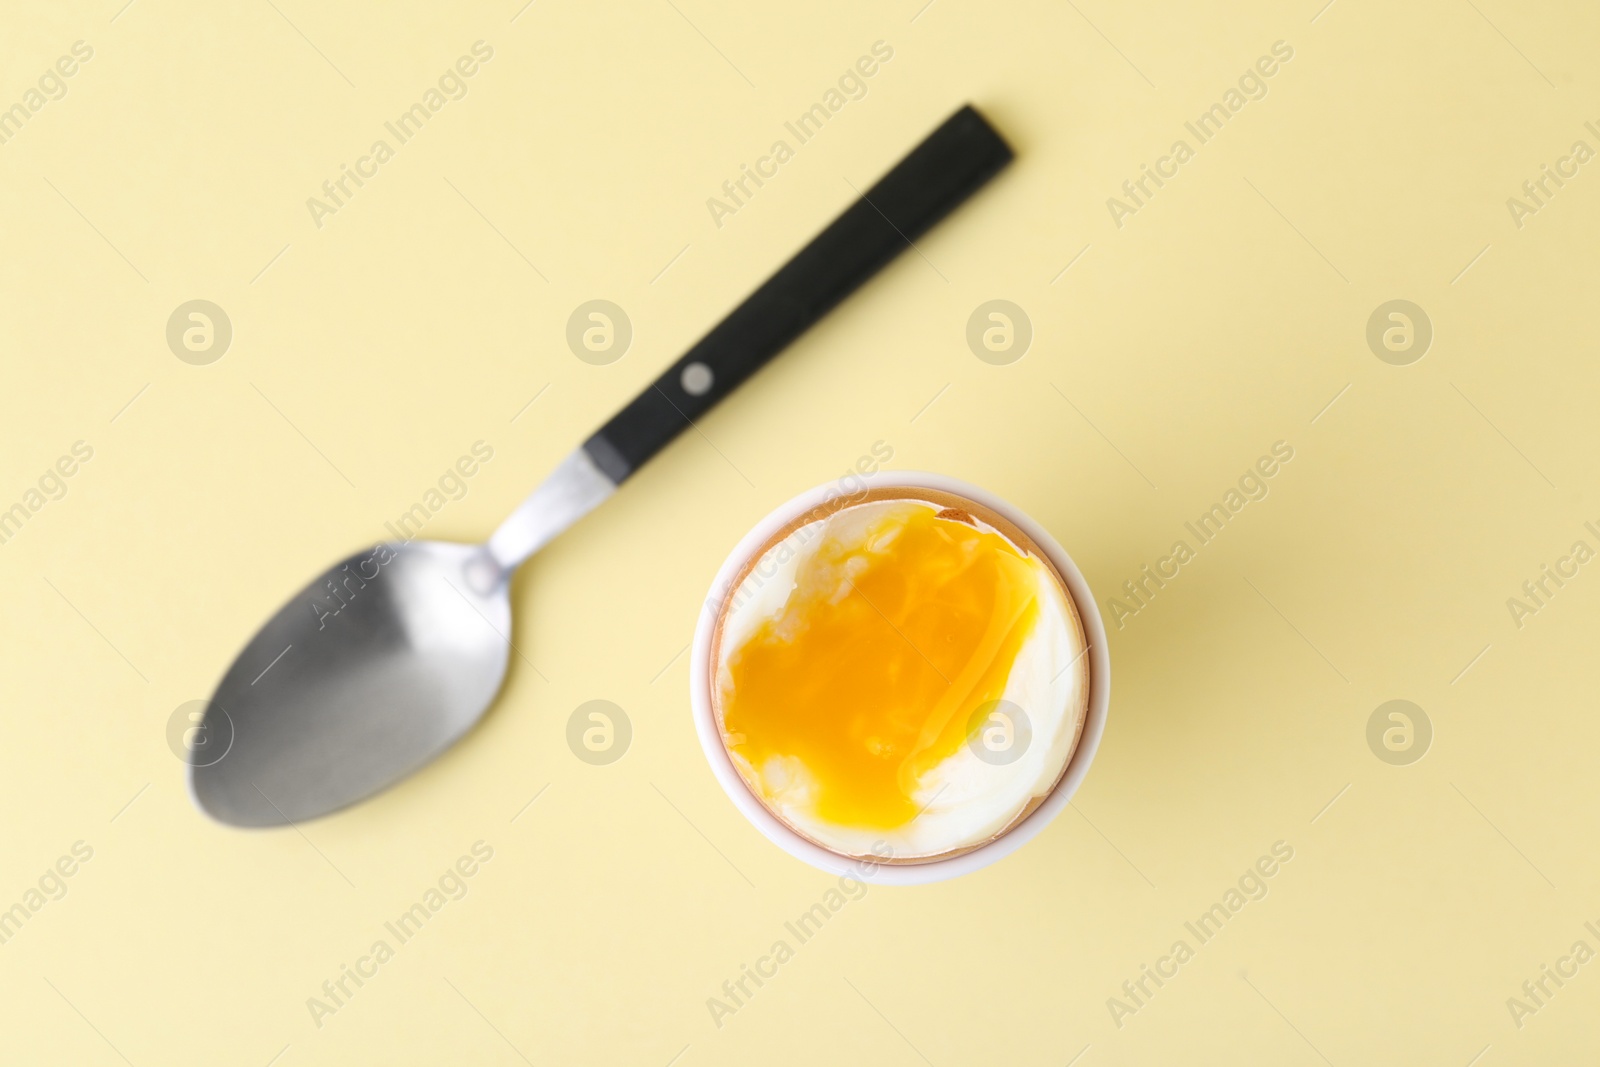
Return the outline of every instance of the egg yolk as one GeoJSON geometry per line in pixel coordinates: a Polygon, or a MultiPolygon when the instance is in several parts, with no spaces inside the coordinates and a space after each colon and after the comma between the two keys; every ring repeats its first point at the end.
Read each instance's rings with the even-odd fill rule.
{"type": "Polygon", "coordinates": [[[920,814],[915,798],[921,778],[966,743],[977,709],[1002,696],[1014,662],[1038,618],[1042,565],[995,532],[975,528],[964,511],[904,503],[883,510],[851,544],[827,531],[817,550],[796,569],[795,584],[780,614],[765,620],[726,660],[730,676],[723,682],[723,724],[729,749],[746,759],[757,775],[793,780],[781,768],[798,760],[814,790],[808,799],[816,815],[837,825],[884,830],[904,825],[920,814]]]}

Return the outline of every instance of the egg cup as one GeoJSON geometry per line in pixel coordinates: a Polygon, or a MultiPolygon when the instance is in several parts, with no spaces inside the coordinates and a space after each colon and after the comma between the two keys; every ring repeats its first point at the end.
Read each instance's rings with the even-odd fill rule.
{"type": "Polygon", "coordinates": [[[1090,588],[1076,565],[1050,534],[1015,507],[974,486],[938,474],[884,470],[873,475],[825,484],[798,495],[766,516],[736,546],[720,568],[696,629],[690,663],[690,695],[696,730],[712,772],[736,807],[770,840],[791,855],[819,869],[841,876],[859,873],[862,859],[830,850],[791,828],[751,791],[726,748],[713,697],[716,669],[714,658],[717,633],[728,603],[756,559],[790,531],[839,508],[841,496],[848,504],[892,495],[898,489],[946,493],[972,501],[1014,525],[1038,550],[1062,580],[1078,616],[1087,645],[1089,691],[1081,733],[1054,788],[999,836],[958,853],[902,863],[887,855],[874,869],[873,882],[888,885],[926,884],[958,876],[994,863],[1032,839],[1064,808],[1086,774],[1102,737],[1109,704],[1110,670],[1105,629],[1090,588]]]}

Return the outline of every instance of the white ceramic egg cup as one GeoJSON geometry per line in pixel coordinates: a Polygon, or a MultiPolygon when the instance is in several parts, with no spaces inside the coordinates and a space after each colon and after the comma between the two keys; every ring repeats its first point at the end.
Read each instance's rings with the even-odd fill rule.
{"type": "Polygon", "coordinates": [[[1110,669],[1106,632],[1092,592],[1076,564],[1046,530],[1014,506],[977,487],[943,475],[908,471],[881,471],[873,475],[822,485],[796,496],[766,516],[733,549],[718,572],[695,632],[690,665],[690,694],[696,732],[714,775],[736,807],[770,840],[791,855],[816,868],[839,875],[849,874],[882,885],[913,885],[933,883],[983,868],[1014,852],[1042,831],[1065,807],[1089,770],[1103,733],[1109,707],[1110,669]],[[1014,523],[1036,544],[1063,577],[1077,609],[1087,639],[1090,685],[1084,728],[1063,775],[1048,797],[1018,825],[993,841],[956,856],[919,863],[879,864],[863,875],[863,861],[829,851],[803,837],[780,821],[750,792],[723,744],[711,701],[711,647],[723,598],[733,595],[732,583],[749,560],[788,524],[842,496],[873,489],[898,487],[928,489],[959,495],[988,508],[1014,523]]]}

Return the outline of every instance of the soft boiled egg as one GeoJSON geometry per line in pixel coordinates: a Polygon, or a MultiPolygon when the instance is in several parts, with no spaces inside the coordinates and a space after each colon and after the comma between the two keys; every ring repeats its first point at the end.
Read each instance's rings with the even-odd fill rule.
{"type": "Polygon", "coordinates": [[[953,494],[921,489],[881,487],[812,512],[780,531],[744,566],[712,639],[713,709],[726,748],[750,792],[796,833],[838,854],[894,862],[926,862],[977,848],[1014,827],[1047,797],[1062,777],[1083,728],[1090,686],[1083,626],[1062,578],[1034,544],[1006,518],[953,494]]]}

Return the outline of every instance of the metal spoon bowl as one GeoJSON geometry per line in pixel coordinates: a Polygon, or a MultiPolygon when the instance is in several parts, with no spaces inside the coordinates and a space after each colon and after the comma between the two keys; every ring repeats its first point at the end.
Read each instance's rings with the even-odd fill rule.
{"type": "Polygon", "coordinates": [[[242,651],[217,688],[207,719],[222,713],[231,727],[231,746],[219,762],[191,768],[192,793],[200,808],[227,824],[261,827],[296,822],[338,809],[379,790],[427,763],[469,730],[495,696],[506,673],[511,614],[505,581],[482,593],[467,581],[467,567],[483,550],[475,546],[421,541],[381,545],[345,560],[292,597],[242,651]]]}
{"type": "Polygon", "coordinates": [[[506,675],[511,629],[509,581],[516,566],[616,490],[583,449],[574,452],[498,529],[485,546],[427,541],[381,544],[338,563],[290,599],[242,651],[219,685],[206,714],[206,726],[227,739],[221,760],[191,764],[191,792],[198,806],[222,822],[242,826],[277,826],[337,810],[384,788],[426,764],[468,731],[492,702],[506,675]]]}

